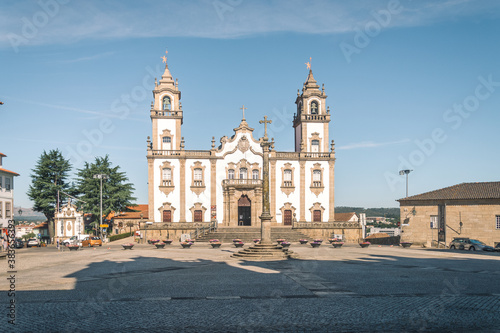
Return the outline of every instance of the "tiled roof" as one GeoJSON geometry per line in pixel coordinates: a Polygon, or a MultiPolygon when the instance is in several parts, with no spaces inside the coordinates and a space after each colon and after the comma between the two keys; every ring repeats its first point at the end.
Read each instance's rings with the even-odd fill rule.
{"type": "Polygon", "coordinates": [[[0,153],[1,158],[2,157],[6,157],[6,155],[2,153],[0,153]]]}
{"type": "Polygon", "coordinates": [[[16,176],[18,176],[20,175],[12,171],[2,168],[0,168],[0,172],[4,172],[12,174],[16,176]]]}
{"type": "Polygon", "coordinates": [[[408,197],[397,200],[397,201],[401,202],[413,200],[472,200],[477,199],[500,199],[500,182],[479,182],[475,183],[463,183],[456,185],[408,197]]]}
{"type": "Polygon", "coordinates": [[[140,215],[142,212],[143,216],[143,219],[148,219],[148,205],[146,204],[140,204],[136,206],[127,207],[128,209],[133,210],[135,211],[133,212],[124,212],[119,215],[114,217],[116,219],[141,219],[140,215]]]}
{"type": "Polygon", "coordinates": [[[355,212],[350,212],[346,213],[335,213],[335,221],[349,221],[355,214],[355,212]]]}

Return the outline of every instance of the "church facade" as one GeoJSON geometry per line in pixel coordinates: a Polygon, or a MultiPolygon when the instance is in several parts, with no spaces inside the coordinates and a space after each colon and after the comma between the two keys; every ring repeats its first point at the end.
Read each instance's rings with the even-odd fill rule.
{"type": "MultiPolygon", "coordinates": [[[[197,223],[217,221],[219,227],[260,226],[263,187],[262,176],[263,151],[259,139],[253,136],[254,129],[246,122],[243,106],[243,118],[234,130],[234,134],[222,137],[218,146],[212,138],[211,150],[189,150],[185,148],[182,130],[183,114],[180,90],[167,65],[161,79],[155,83],[150,113],[152,125],[152,135],[148,140],[147,154],[148,170],[148,213],[150,222],[177,223],[197,223]]],[[[329,138],[330,111],[326,104],[327,96],[309,70],[306,80],[295,99],[297,111],[290,123],[294,129],[295,151],[283,152],[272,149],[270,153],[270,200],[272,225],[283,226],[304,225],[308,223],[331,223],[335,221],[334,202],[334,177],[335,155],[334,143],[329,138]]]]}

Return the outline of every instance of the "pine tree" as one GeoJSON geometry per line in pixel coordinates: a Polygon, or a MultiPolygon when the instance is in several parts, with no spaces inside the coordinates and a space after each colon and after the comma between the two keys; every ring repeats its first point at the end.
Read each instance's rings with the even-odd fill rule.
{"type": "Polygon", "coordinates": [[[101,174],[107,175],[107,179],[102,179],[102,207],[104,216],[108,215],[111,211],[118,212],[123,212],[128,211],[126,206],[135,206],[132,202],[136,199],[131,195],[134,189],[132,183],[127,183],[128,179],[124,172],[119,172],[119,166],[112,167],[107,154],[104,158],[96,156],[94,164],[86,162],[83,168],[78,170],[76,184],[76,190],[81,200],[77,204],[82,207],[85,213],[89,213],[98,218],[100,213],[100,179],[94,178],[94,175],[101,174]]]}
{"type": "MultiPolygon", "coordinates": [[[[68,174],[72,168],[70,162],[64,158],[59,150],[50,150],[48,153],[44,150],[31,174],[32,182],[27,193],[28,196],[34,203],[33,209],[44,214],[49,222],[49,234],[53,237],[53,224],[54,216],[58,200],[58,191],[71,192],[71,185],[68,180],[68,174]]],[[[59,197],[63,199],[64,195],[59,197]]]]}

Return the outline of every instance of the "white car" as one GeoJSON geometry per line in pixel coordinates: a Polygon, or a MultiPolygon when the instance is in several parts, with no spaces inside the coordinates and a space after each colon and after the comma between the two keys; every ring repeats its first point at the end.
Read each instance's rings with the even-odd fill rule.
{"type": "Polygon", "coordinates": [[[62,245],[66,246],[71,244],[75,244],[80,245],[81,241],[86,238],[90,236],[86,234],[82,234],[78,236],[73,236],[68,239],[66,239],[62,241],[62,245]]]}
{"type": "Polygon", "coordinates": [[[34,238],[30,239],[29,239],[27,243],[27,248],[35,246],[36,247],[40,247],[41,245],[39,240],[34,238]]]}

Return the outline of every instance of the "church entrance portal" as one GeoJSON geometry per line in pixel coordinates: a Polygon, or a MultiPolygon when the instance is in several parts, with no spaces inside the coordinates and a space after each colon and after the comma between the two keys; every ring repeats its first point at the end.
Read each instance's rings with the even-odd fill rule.
{"type": "Polygon", "coordinates": [[[242,195],[238,201],[238,225],[241,226],[250,226],[251,224],[251,202],[247,196],[246,195],[242,195]]]}

